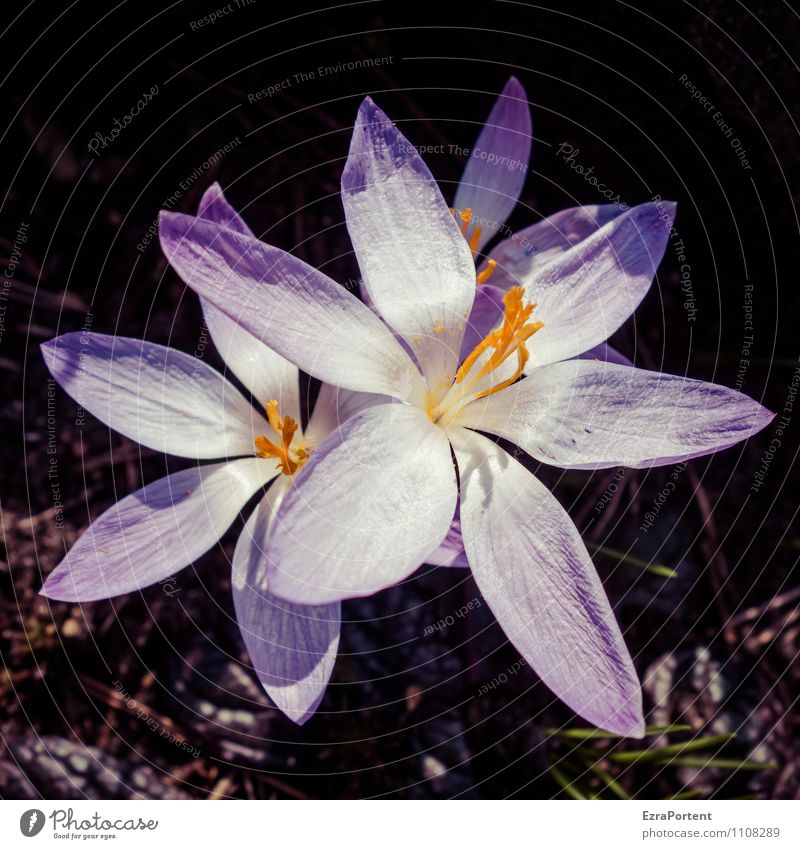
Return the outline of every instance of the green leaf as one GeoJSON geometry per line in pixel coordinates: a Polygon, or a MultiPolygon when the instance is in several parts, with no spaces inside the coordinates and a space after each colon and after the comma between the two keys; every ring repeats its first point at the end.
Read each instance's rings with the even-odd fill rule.
{"type": "Polygon", "coordinates": [[[640,750],[630,750],[622,752],[614,752],[607,755],[608,759],[618,763],[627,763],[657,761],[661,762],[690,751],[721,745],[735,738],[735,733],[712,735],[685,742],[669,745],[665,747],[640,750]]]}
{"type": "MultiPolygon", "coordinates": [[[[627,739],[622,736],[596,728],[572,728],[560,729],[548,728],[544,729],[546,734],[568,740],[578,740],[583,741],[594,740],[627,739]]],[[[662,725],[648,726],[645,731],[646,737],[671,733],[692,731],[690,725],[675,724],[673,725],[662,725]]]]}
{"type": "Polygon", "coordinates": [[[611,558],[619,560],[640,570],[649,572],[667,578],[673,579],[678,577],[678,572],[675,570],[662,564],[649,562],[634,556],[606,546],[598,544],[590,540],[583,540],[588,548],[596,553],[599,553],[611,558]]]}
{"type": "Polygon", "coordinates": [[[589,797],[576,786],[558,767],[551,765],[548,770],[552,776],[559,785],[568,795],[577,800],[587,800],[589,797]]]}
{"type": "Polygon", "coordinates": [[[678,756],[670,759],[666,762],[671,766],[682,766],[704,768],[712,768],[755,771],[762,770],[779,770],[780,764],[773,762],[762,762],[750,760],[741,760],[726,758],[706,757],[696,756],[678,756]]]}
{"type": "Polygon", "coordinates": [[[627,792],[616,780],[610,773],[603,769],[597,764],[586,758],[585,763],[590,770],[603,781],[610,791],[614,793],[618,798],[628,800],[631,798],[627,792]]]}

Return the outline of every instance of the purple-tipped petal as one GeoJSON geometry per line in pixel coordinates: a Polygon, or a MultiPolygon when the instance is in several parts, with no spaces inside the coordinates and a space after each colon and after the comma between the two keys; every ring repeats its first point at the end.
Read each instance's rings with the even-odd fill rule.
{"type": "Polygon", "coordinates": [[[626,357],[607,343],[607,341],[599,344],[579,355],[576,359],[588,360],[606,362],[619,365],[632,366],[632,362],[626,357]]]}
{"type": "Polygon", "coordinates": [[[113,429],[147,447],[173,455],[198,459],[210,459],[253,454],[253,438],[267,428],[267,423],[233,385],[203,361],[177,350],[135,339],[73,331],[41,345],[46,365],[60,386],[83,407],[113,429]]]}
{"type": "Polygon", "coordinates": [[[574,360],[543,367],[513,386],[490,397],[472,403],[458,416],[461,425],[496,434],[514,443],[540,461],[563,468],[593,469],[620,466],[642,468],[664,465],[705,455],[727,448],[761,431],[775,415],[739,391],[697,380],[608,363],[574,360]]]}
{"type": "Polygon", "coordinates": [[[480,591],[511,642],[551,690],[578,714],[608,732],[640,738],[644,733],[641,690],[638,677],[600,580],[574,524],[546,487],[497,445],[478,434],[462,431],[462,438],[453,441],[461,478],[461,524],[468,559],[480,591]]]}
{"type": "MultiPolygon", "coordinates": [[[[288,415],[300,422],[299,377],[298,368],[275,352],[204,298],[200,298],[201,304],[208,329],[214,344],[228,367],[264,407],[273,399],[278,401],[281,415],[288,415]]],[[[250,228],[227,201],[219,185],[215,183],[204,194],[199,204],[198,217],[212,221],[248,237],[255,238],[250,228]]]]}
{"type": "Polygon", "coordinates": [[[256,509],[246,524],[238,540],[233,559],[232,590],[238,623],[254,669],[260,681],[273,702],[293,721],[302,725],[313,715],[325,692],[337,656],[340,628],[340,603],[318,606],[297,605],[278,598],[269,592],[267,581],[267,564],[262,545],[269,537],[269,525],[280,495],[273,495],[273,490],[284,487],[276,483],[256,509]]]}
{"type": "Polygon", "coordinates": [[[377,316],[349,292],[322,273],[285,252],[211,222],[183,214],[162,212],[160,223],[160,239],[167,258],[188,286],[300,369],[324,381],[357,391],[376,392],[406,399],[424,397],[424,385],[418,370],[377,316]]]}
{"type": "Polygon", "coordinates": [[[399,582],[412,573],[443,540],[454,514],[457,492],[449,444],[442,430],[433,425],[422,410],[406,404],[381,404],[368,409],[348,420],[310,456],[277,512],[266,549],[271,563],[270,586],[274,594],[297,603],[320,604],[369,594],[399,582]]]}
{"type": "Polygon", "coordinates": [[[108,598],[141,589],[169,577],[204,554],[225,532],[252,495],[277,474],[270,461],[250,458],[231,462],[189,468],[158,480],[119,501],[92,523],[46,580],[42,594],[53,600],[85,602],[108,598]]]}
{"type": "Polygon", "coordinates": [[[217,223],[251,238],[257,237],[239,214],[227,200],[219,184],[214,182],[202,196],[198,208],[197,216],[217,223]]]}
{"type": "Polygon", "coordinates": [[[433,177],[416,150],[369,97],[361,105],[353,132],[348,159],[342,177],[342,196],[348,228],[369,297],[380,315],[410,345],[425,375],[429,389],[435,396],[449,389],[456,370],[465,324],[474,297],[475,273],[472,256],[433,177]]]}
{"type": "MultiPolygon", "coordinates": [[[[627,207],[609,204],[574,207],[565,209],[513,234],[490,251],[489,257],[496,262],[496,268],[492,276],[492,284],[505,290],[515,285],[526,285],[550,262],[561,254],[595,233],[598,229],[625,212],[627,207]]],[[[481,271],[487,267],[488,259],[481,265],[481,271]]]]}
{"type": "Polygon", "coordinates": [[[523,188],[528,169],[532,138],[531,116],[526,94],[516,77],[510,77],[493,107],[470,154],[455,195],[454,208],[460,211],[471,208],[474,225],[482,227],[477,243],[478,251],[501,229],[514,208],[523,188]]]}
{"type": "MultiPolygon", "coordinates": [[[[626,211],[542,267],[531,279],[519,283],[525,287],[526,301],[537,304],[533,318],[545,325],[528,341],[529,357],[527,372],[540,366],[577,356],[609,338],[634,311],[649,289],[669,239],[674,204],[646,203],[626,211]]],[[[497,271],[492,278],[493,285],[497,283],[497,271]]]]}

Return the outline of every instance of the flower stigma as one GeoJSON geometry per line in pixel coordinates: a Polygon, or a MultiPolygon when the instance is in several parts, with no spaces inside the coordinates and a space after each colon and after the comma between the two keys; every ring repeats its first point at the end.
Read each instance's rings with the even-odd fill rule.
{"type": "Polygon", "coordinates": [[[282,418],[278,411],[278,400],[271,400],[266,406],[266,413],[270,426],[281,439],[277,441],[271,441],[265,436],[259,436],[254,439],[256,450],[256,456],[264,458],[274,457],[278,460],[277,468],[285,475],[291,476],[303,465],[310,456],[310,452],[304,443],[292,446],[293,437],[298,430],[298,424],[293,418],[287,415],[282,418]]]}
{"type": "Polygon", "coordinates": [[[529,321],[537,304],[524,302],[524,289],[520,286],[514,286],[503,295],[504,313],[501,326],[490,332],[465,359],[456,373],[453,386],[441,402],[427,409],[430,420],[443,426],[466,403],[499,392],[516,382],[522,374],[529,357],[526,341],[544,325],[542,321],[529,321]],[[479,386],[484,380],[515,354],[517,359],[516,368],[510,375],[496,384],[485,387],[479,386]]]}

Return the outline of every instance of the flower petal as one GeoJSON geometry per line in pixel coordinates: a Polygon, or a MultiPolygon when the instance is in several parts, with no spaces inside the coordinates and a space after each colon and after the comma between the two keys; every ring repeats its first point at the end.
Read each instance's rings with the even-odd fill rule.
{"type": "MultiPolygon", "coordinates": [[[[204,298],[200,298],[206,324],[214,344],[228,367],[259,402],[263,406],[273,399],[278,400],[281,413],[300,421],[299,387],[299,376],[297,368],[275,352],[204,298]]],[[[199,205],[198,217],[213,221],[248,237],[255,238],[253,233],[241,217],[226,200],[219,184],[215,183],[204,193],[199,205]]]]}
{"type": "Polygon", "coordinates": [[[504,313],[504,308],[503,298],[505,291],[490,284],[482,284],[477,288],[473,305],[463,340],[460,360],[463,361],[486,336],[492,330],[501,323],[504,313]]]}
{"type": "Polygon", "coordinates": [[[522,191],[528,169],[532,138],[531,116],[526,93],[517,79],[512,76],[497,99],[470,154],[455,195],[454,208],[460,211],[471,208],[473,222],[482,228],[477,243],[477,251],[481,249],[501,228],[513,210],[522,191]]]}
{"type": "MultiPolygon", "coordinates": [[[[550,262],[561,254],[595,233],[601,227],[626,211],[627,207],[610,204],[581,206],[565,209],[515,233],[509,238],[501,242],[488,254],[497,264],[492,276],[492,283],[505,290],[515,285],[525,285],[550,262]]],[[[481,271],[487,267],[488,259],[481,265],[481,271]]]]}
{"type": "Polygon", "coordinates": [[[497,445],[477,434],[462,431],[463,439],[453,441],[461,478],[461,524],[467,556],[479,589],[511,642],[552,691],[581,716],[608,732],[642,738],[644,731],[641,690],[637,675],[597,573],[573,522],[546,487],[497,445]]]}
{"type": "Polygon", "coordinates": [[[585,360],[574,360],[543,367],[510,388],[471,404],[459,413],[459,424],[498,435],[518,445],[536,459],[558,467],[592,469],[621,466],[640,468],[670,464],[722,450],[759,432],[775,415],[739,391],[701,381],[619,365],[585,360]]]}
{"type": "Polygon", "coordinates": [[[185,283],[257,338],[304,371],[327,382],[357,391],[377,392],[405,399],[424,397],[424,385],[416,367],[377,316],[357,298],[323,274],[285,252],[211,222],[183,214],[161,212],[160,237],[165,254],[185,283]]]}
{"type": "Polygon", "coordinates": [[[293,602],[317,604],[370,594],[405,579],[441,543],[453,518],[456,501],[455,475],[449,445],[441,429],[432,425],[423,411],[408,405],[382,404],[366,410],[347,421],[311,455],[277,513],[268,551],[273,571],[269,574],[272,592],[293,602]]]}
{"type": "Polygon", "coordinates": [[[219,184],[214,182],[206,191],[201,198],[198,209],[198,217],[213,221],[223,226],[252,238],[257,238],[244,220],[227,200],[219,184]]]}
{"type": "Polygon", "coordinates": [[[253,440],[268,424],[231,383],[200,359],[174,349],[140,340],[81,331],[65,334],[41,345],[46,365],[61,387],[90,412],[113,429],[149,448],[177,456],[205,459],[254,454],[253,440]]]}
{"type": "Polygon", "coordinates": [[[626,357],[607,343],[603,342],[584,352],[576,358],[580,359],[605,362],[621,365],[632,366],[632,362],[626,357]]]}
{"type": "Polygon", "coordinates": [[[273,465],[260,459],[250,458],[226,463],[197,466],[175,473],[151,483],[115,504],[92,523],[46,580],[41,594],[58,601],[91,601],[108,598],[144,588],[168,577],[194,561],[211,548],[225,532],[253,494],[276,475],[273,465]]]}
{"type": "Polygon", "coordinates": [[[337,656],[340,627],[340,603],[319,606],[297,605],[278,598],[269,591],[267,583],[267,563],[262,544],[269,536],[269,526],[280,497],[272,490],[286,491],[276,483],[252,514],[238,540],[233,559],[232,588],[237,619],[256,674],[271,699],[291,720],[302,725],[313,715],[324,694],[337,656]]]}
{"type": "Polygon", "coordinates": [[[353,133],[348,160],[342,176],[342,197],[349,231],[369,297],[382,317],[412,348],[433,394],[444,393],[450,386],[457,367],[463,332],[475,293],[475,271],[472,256],[428,168],[414,148],[369,97],[362,103],[353,133]]]}
{"type": "Polygon", "coordinates": [[[577,356],[610,337],[634,311],[650,287],[670,234],[673,204],[646,203],[624,212],[541,268],[531,279],[523,281],[527,300],[537,304],[533,319],[543,322],[544,327],[528,341],[530,356],[527,372],[539,366],[577,356]]]}
{"type": "Polygon", "coordinates": [[[469,565],[466,555],[462,536],[459,511],[458,509],[445,538],[439,547],[426,558],[426,562],[431,565],[449,567],[468,567],[469,565]]]}
{"type": "Polygon", "coordinates": [[[323,383],[305,431],[305,437],[312,447],[320,444],[350,418],[362,411],[378,404],[392,403],[393,399],[383,395],[355,392],[323,383]]]}

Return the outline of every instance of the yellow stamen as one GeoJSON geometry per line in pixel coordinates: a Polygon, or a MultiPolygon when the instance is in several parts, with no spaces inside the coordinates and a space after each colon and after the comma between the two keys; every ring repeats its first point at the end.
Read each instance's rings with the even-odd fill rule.
{"type": "Polygon", "coordinates": [[[500,328],[489,333],[475,348],[464,361],[456,374],[455,383],[462,383],[478,359],[489,347],[495,350],[465,388],[470,388],[501,365],[510,355],[517,354],[517,367],[513,375],[499,384],[482,391],[475,395],[475,399],[490,395],[514,383],[521,375],[529,356],[525,342],[543,326],[542,322],[528,322],[537,304],[524,304],[524,289],[520,286],[514,286],[502,297],[505,307],[503,322],[500,328]]]}
{"type": "Polygon", "coordinates": [[[471,250],[473,257],[475,256],[478,250],[478,245],[482,229],[480,226],[476,226],[469,240],[469,246],[471,250]]]}
{"type": "Polygon", "coordinates": [[[496,261],[492,259],[487,259],[487,267],[478,274],[476,280],[477,285],[484,283],[492,276],[496,268],[496,261]]]}
{"type": "Polygon", "coordinates": [[[281,438],[279,442],[272,442],[264,436],[255,437],[256,456],[264,458],[274,457],[279,461],[277,467],[283,474],[291,476],[299,469],[311,454],[304,445],[291,446],[294,436],[298,429],[298,423],[290,416],[281,417],[278,411],[278,400],[271,400],[266,406],[266,413],[270,426],[281,438]]]}
{"type": "Polygon", "coordinates": [[[472,209],[468,207],[462,211],[451,208],[450,211],[456,220],[460,219],[459,229],[462,235],[468,243],[474,259],[477,253],[480,236],[482,229],[480,226],[476,226],[470,235],[469,231],[473,216],[472,209]]]}

